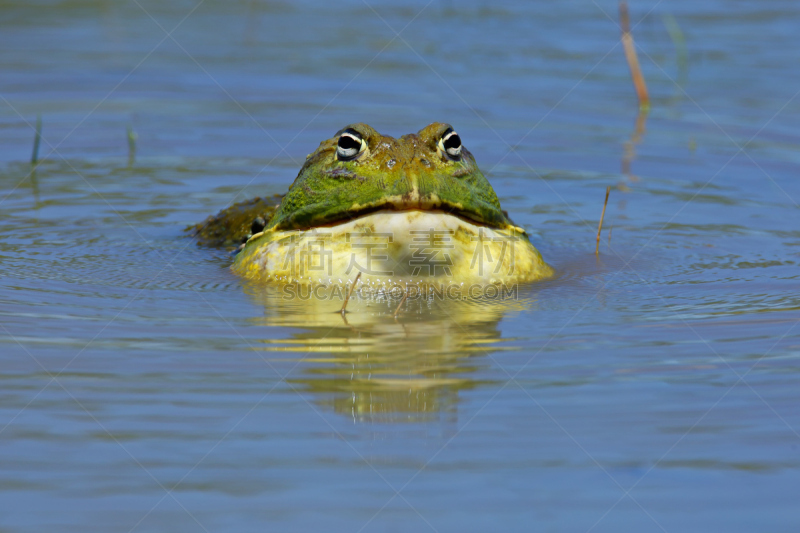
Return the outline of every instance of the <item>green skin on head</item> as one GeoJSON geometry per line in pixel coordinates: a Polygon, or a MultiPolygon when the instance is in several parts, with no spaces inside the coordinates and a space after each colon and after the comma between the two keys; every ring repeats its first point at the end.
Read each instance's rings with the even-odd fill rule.
{"type": "Polygon", "coordinates": [[[388,210],[401,211],[416,210],[445,212],[481,225],[501,229],[512,227],[487,179],[478,168],[471,154],[461,146],[461,140],[449,124],[433,123],[414,134],[405,135],[397,139],[382,135],[366,124],[357,123],[340,130],[334,137],[321,143],[318,149],[309,156],[276,212],[267,225],[266,230],[302,230],[341,223],[375,211],[388,210]]]}

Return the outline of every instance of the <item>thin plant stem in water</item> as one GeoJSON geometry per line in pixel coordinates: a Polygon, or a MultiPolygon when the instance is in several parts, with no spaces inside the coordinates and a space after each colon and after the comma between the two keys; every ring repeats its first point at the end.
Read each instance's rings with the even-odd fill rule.
{"type": "Polygon", "coordinates": [[[341,315],[344,316],[346,312],[346,307],[353,291],[361,275],[361,272],[359,272],[352,284],[347,294],[344,302],[342,307],[340,311],[341,315]]]}
{"type": "Polygon", "coordinates": [[[605,197],[604,205],[602,211],[597,233],[596,242],[596,252],[595,250],[596,255],[599,255],[599,246],[600,238],[604,217],[609,196],[611,187],[607,186],[605,197]]]}
{"type": "Polygon", "coordinates": [[[641,71],[636,52],[633,38],[631,32],[627,2],[622,1],[619,3],[620,21],[620,25],[622,32],[622,42],[626,58],[631,74],[632,79],[639,101],[640,109],[649,109],[650,106],[648,93],[645,81],[641,71]]]}
{"type": "Polygon", "coordinates": [[[685,36],[674,16],[670,14],[663,14],[662,20],[675,47],[677,56],[676,59],[678,70],[677,86],[683,86],[688,77],[688,54],[685,36]]]}
{"type": "Polygon", "coordinates": [[[136,145],[137,135],[130,124],[127,126],[127,130],[128,154],[128,165],[129,167],[133,165],[135,159],[136,149],[136,145]]]}
{"type": "Polygon", "coordinates": [[[627,177],[631,181],[638,181],[638,179],[631,171],[631,164],[635,157],[636,153],[636,146],[641,143],[644,135],[648,113],[648,109],[640,109],[636,116],[635,128],[631,135],[630,140],[624,143],[624,148],[621,166],[621,173],[627,177]]]}
{"type": "Polygon", "coordinates": [[[407,290],[406,290],[403,297],[397,307],[393,315],[394,318],[396,318],[403,304],[406,300],[409,294],[407,290]]]}
{"type": "Polygon", "coordinates": [[[38,155],[40,144],[41,138],[42,122],[41,115],[37,115],[34,141],[31,159],[31,164],[35,166],[38,162],[38,155]]]}

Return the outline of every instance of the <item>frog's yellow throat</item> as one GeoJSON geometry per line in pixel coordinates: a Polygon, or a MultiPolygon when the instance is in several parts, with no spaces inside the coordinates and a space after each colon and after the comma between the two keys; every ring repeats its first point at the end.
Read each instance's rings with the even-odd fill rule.
{"type": "Polygon", "coordinates": [[[305,230],[267,231],[252,236],[238,256],[232,268],[236,273],[250,279],[288,283],[315,284],[348,284],[361,272],[360,283],[380,287],[410,284],[509,284],[533,281],[553,276],[553,271],[529,241],[523,230],[512,226],[505,229],[488,228],[443,212],[409,210],[405,211],[380,211],[338,224],[305,230]]]}

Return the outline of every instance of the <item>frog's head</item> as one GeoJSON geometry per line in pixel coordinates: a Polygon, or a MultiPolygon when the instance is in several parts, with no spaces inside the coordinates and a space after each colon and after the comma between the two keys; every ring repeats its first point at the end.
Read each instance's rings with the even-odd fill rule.
{"type": "Polygon", "coordinates": [[[382,135],[366,124],[358,123],[343,128],[332,138],[321,143],[318,149],[308,157],[277,211],[268,224],[268,229],[283,230],[300,230],[339,223],[382,210],[402,211],[407,210],[438,211],[448,213],[488,227],[505,228],[510,225],[490,184],[478,168],[471,154],[462,146],[460,137],[449,124],[433,123],[414,134],[405,135],[397,139],[382,135]]]}

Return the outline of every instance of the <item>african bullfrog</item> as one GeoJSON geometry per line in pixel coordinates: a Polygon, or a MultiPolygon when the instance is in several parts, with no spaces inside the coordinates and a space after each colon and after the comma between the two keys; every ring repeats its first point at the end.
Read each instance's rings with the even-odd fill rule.
{"type": "Polygon", "coordinates": [[[531,281],[549,277],[554,273],[528,239],[525,230],[513,224],[503,210],[494,191],[455,131],[449,124],[433,123],[414,134],[405,135],[397,139],[381,134],[364,123],[346,126],[312,152],[272,216],[256,227],[235,259],[233,270],[246,278],[290,283],[331,284],[351,282],[359,273],[362,284],[377,285],[419,283],[473,284],[478,283],[505,284],[531,281]]]}

